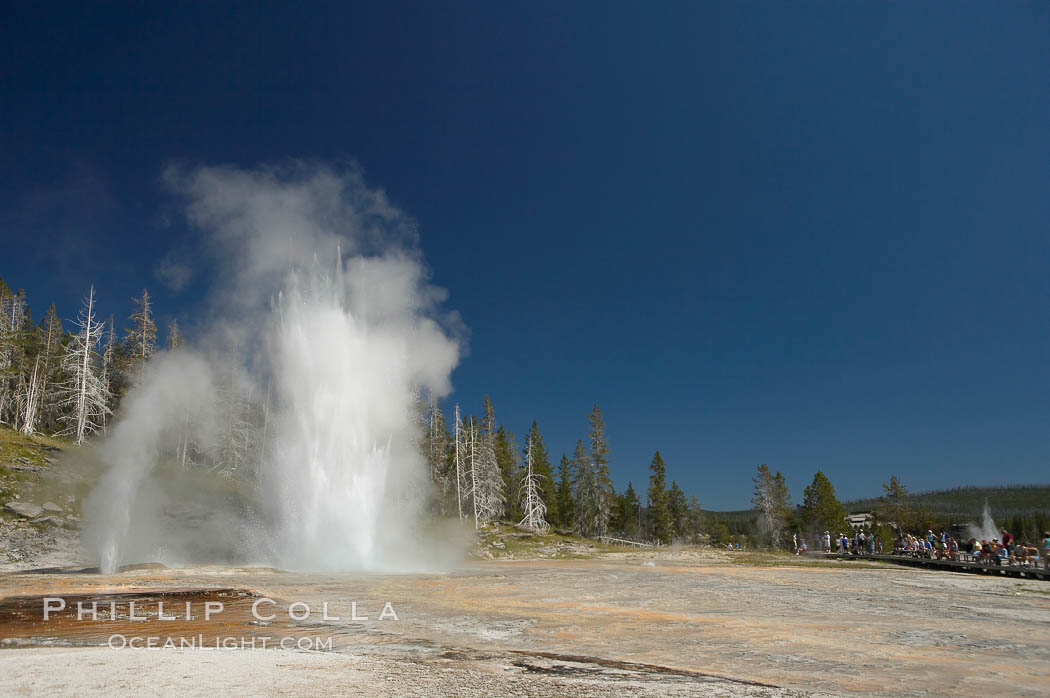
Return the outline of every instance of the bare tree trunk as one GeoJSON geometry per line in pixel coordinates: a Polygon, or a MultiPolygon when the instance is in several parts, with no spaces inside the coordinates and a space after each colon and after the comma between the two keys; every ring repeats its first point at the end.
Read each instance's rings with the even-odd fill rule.
{"type": "Polygon", "coordinates": [[[470,428],[470,457],[471,469],[470,467],[472,485],[471,488],[473,504],[475,529],[479,529],[479,505],[477,471],[477,451],[476,447],[477,435],[477,427],[471,419],[470,428]]]}
{"type": "Polygon", "coordinates": [[[49,313],[48,329],[44,352],[44,368],[43,372],[39,398],[39,411],[42,412],[44,408],[44,401],[46,393],[48,373],[49,373],[49,364],[54,326],[54,316],[49,313]]]}
{"type": "Polygon", "coordinates": [[[39,365],[40,361],[38,356],[35,361],[33,373],[25,390],[22,414],[22,421],[21,432],[27,435],[32,435],[35,431],[35,425],[38,414],[38,410],[40,405],[38,396],[39,388],[38,381],[39,365]]]}
{"type": "Polygon", "coordinates": [[[63,418],[69,425],[64,432],[73,435],[77,444],[83,443],[87,434],[104,426],[105,418],[109,411],[108,405],[109,393],[104,376],[97,375],[91,363],[93,349],[99,342],[102,328],[94,321],[94,290],[92,286],[82,309],[77,323],[80,329],[69,345],[62,365],[70,378],[62,387],[66,397],[61,404],[72,412],[63,418]]]}
{"type": "Polygon", "coordinates": [[[82,359],[79,392],[76,436],[75,443],[82,444],[84,437],[84,433],[87,417],[87,388],[89,364],[91,344],[90,339],[92,334],[93,308],[94,291],[92,286],[89,293],[86,321],[86,325],[84,329],[86,341],[84,343],[82,359]]]}
{"type": "Polygon", "coordinates": [[[521,498],[524,503],[524,516],[519,525],[536,530],[544,530],[549,527],[545,519],[546,507],[539,494],[538,487],[533,469],[532,441],[531,433],[527,444],[526,463],[526,472],[521,487],[521,498]]]}
{"type": "Polygon", "coordinates": [[[456,472],[456,488],[459,519],[463,519],[461,484],[461,460],[460,455],[461,421],[458,403],[455,408],[455,430],[454,461],[456,472]]]}

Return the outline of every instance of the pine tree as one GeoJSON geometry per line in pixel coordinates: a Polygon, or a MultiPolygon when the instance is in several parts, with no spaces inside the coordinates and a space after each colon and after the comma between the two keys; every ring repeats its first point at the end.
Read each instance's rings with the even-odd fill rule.
{"type": "Polygon", "coordinates": [[[511,521],[519,521],[524,513],[524,506],[518,496],[521,478],[523,474],[521,461],[517,451],[514,434],[500,426],[496,431],[494,443],[494,451],[497,465],[501,475],[506,500],[504,516],[511,521]]]}
{"type": "Polygon", "coordinates": [[[640,520],[640,501],[630,481],[623,495],[617,495],[617,501],[613,516],[610,521],[611,530],[620,534],[629,539],[636,539],[641,535],[640,520]]]}
{"type": "Polygon", "coordinates": [[[483,397],[483,415],[481,425],[482,432],[483,437],[490,439],[494,439],[498,427],[495,419],[494,406],[489,394],[483,397]]]}
{"type": "Polygon", "coordinates": [[[462,425],[459,406],[457,402],[454,412],[453,457],[457,511],[459,519],[463,521],[464,515],[463,506],[468,489],[466,469],[463,460],[463,454],[460,448],[463,442],[462,425]]]}
{"type": "Polygon", "coordinates": [[[666,468],[660,453],[656,450],[650,465],[650,475],[648,495],[648,515],[650,535],[657,542],[666,544],[671,542],[671,519],[668,507],[666,488],[666,468]]]}
{"type": "Polygon", "coordinates": [[[450,498],[450,491],[453,485],[450,481],[448,470],[448,455],[450,440],[444,415],[433,396],[430,396],[429,403],[426,407],[423,428],[423,441],[421,449],[436,496],[436,507],[440,513],[445,513],[445,506],[450,498]]]}
{"type": "Polygon", "coordinates": [[[785,531],[790,517],[791,510],[790,503],[790,494],[786,484],[786,480],[782,473],[779,471],[775,473],[773,480],[775,501],[778,503],[780,514],[780,519],[785,531]]]}
{"type": "MultiPolygon", "coordinates": [[[[102,361],[102,380],[106,391],[110,396],[109,403],[110,411],[115,412],[117,403],[125,388],[123,377],[120,370],[121,354],[121,349],[116,333],[114,317],[111,313],[107,322],[106,339],[101,357],[102,361]]],[[[105,417],[103,417],[103,431],[105,428],[105,417]]]]}
{"type": "Polygon", "coordinates": [[[183,340],[182,335],[178,327],[177,320],[172,318],[169,323],[167,329],[166,350],[172,351],[180,346],[183,340]]]}
{"type": "Polygon", "coordinates": [[[479,527],[481,518],[481,508],[478,503],[478,494],[480,490],[480,482],[478,470],[478,466],[480,459],[478,454],[477,431],[474,418],[470,416],[464,424],[464,456],[467,469],[466,472],[469,485],[466,495],[469,500],[476,531],[479,527]]]}
{"type": "Polygon", "coordinates": [[[642,509],[640,499],[635,491],[631,482],[629,482],[625,495],[625,500],[627,519],[625,529],[625,533],[634,538],[639,538],[642,534],[642,519],[641,515],[642,509]]]}
{"type": "Polygon", "coordinates": [[[895,475],[891,475],[889,482],[883,484],[884,495],[879,498],[879,504],[878,519],[892,525],[899,531],[909,530],[917,517],[908,504],[908,490],[900,480],[895,475]]]}
{"type": "Polygon", "coordinates": [[[14,428],[28,434],[34,433],[39,404],[40,381],[38,355],[39,336],[36,328],[32,325],[31,316],[24,291],[20,289],[12,298],[9,343],[9,385],[13,387],[13,414],[10,421],[14,428]],[[31,420],[32,424],[26,425],[26,418],[31,420]]]}
{"type": "Polygon", "coordinates": [[[466,422],[467,458],[470,487],[468,494],[472,505],[475,528],[480,527],[481,523],[497,520],[503,514],[505,502],[502,477],[496,462],[494,452],[490,444],[486,444],[486,435],[474,417],[470,417],[466,422]]]}
{"type": "Polygon", "coordinates": [[[819,469],[815,474],[812,483],[805,488],[803,501],[799,512],[803,530],[810,536],[822,536],[824,531],[828,531],[833,537],[844,527],[846,513],[835,495],[835,491],[829,480],[819,469]]]}
{"type": "Polygon", "coordinates": [[[179,422],[179,433],[176,448],[175,458],[182,468],[187,469],[199,466],[206,460],[201,444],[194,438],[194,414],[188,408],[181,411],[179,422]]]}
{"type": "Polygon", "coordinates": [[[133,299],[136,309],[130,317],[132,325],[127,331],[125,342],[125,349],[129,358],[136,368],[134,372],[137,376],[141,374],[147,360],[152,357],[156,350],[157,329],[153,317],[151,298],[145,288],[140,297],[133,299]]]}
{"type": "Polygon", "coordinates": [[[730,533],[727,525],[715,513],[711,513],[704,518],[704,527],[712,545],[719,546],[727,544],[730,539],[730,533]]]}
{"type": "Polygon", "coordinates": [[[689,496],[688,514],[689,537],[694,541],[700,534],[702,530],[703,515],[698,498],[694,493],[689,496]]]}
{"type": "Polygon", "coordinates": [[[0,277],[0,423],[9,423],[9,412],[12,408],[14,400],[14,391],[11,386],[10,379],[10,373],[12,361],[13,342],[8,307],[12,301],[12,294],[4,281],[0,277]]]}
{"type": "Polygon", "coordinates": [[[59,385],[61,381],[61,366],[63,350],[62,340],[64,333],[61,320],[53,303],[49,307],[40,324],[40,334],[42,342],[40,355],[41,359],[40,415],[44,429],[57,429],[60,396],[59,385]]]}
{"type": "Polygon", "coordinates": [[[76,323],[78,331],[67,345],[63,360],[63,366],[66,378],[62,386],[63,398],[62,402],[67,411],[63,418],[67,425],[64,432],[73,436],[76,444],[83,443],[87,435],[100,429],[109,410],[109,395],[102,377],[96,350],[102,334],[102,326],[94,319],[95,306],[94,290],[92,285],[76,323]]]}
{"type": "Polygon", "coordinates": [[[231,476],[251,464],[255,464],[258,451],[258,432],[252,417],[252,399],[251,392],[242,390],[231,381],[219,391],[219,407],[222,421],[216,460],[211,470],[225,476],[231,476]]]}
{"type": "Polygon", "coordinates": [[[471,416],[465,422],[465,448],[467,468],[469,479],[468,497],[470,502],[475,529],[479,528],[480,523],[483,519],[485,506],[484,497],[482,493],[482,479],[479,475],[481,458],[479,454],[478,431],[475,418],[471,416]]]}
{"type": "Polygon", "coordinates": [[[566,529],[573,528],[575,520],[575,504],[573,492],[573,485],[575,478],[571,462],[566,455],[562,454],[559,466],[559,478],[556,495],[558,516],[557,525],[566,529]]]}
{"type": "Polygon", "coordinates": [[[597,505],[595,520],[596,535],[601,536],[606,535],[609,521],[615,502],[615,490],[611,479],[608,459],[609,449],[604,436],[604,419],[599,407],[596,403],[589,416],[591,427],[589,434],[594,473],[597,505]]]}
{"type": "Polygon", "coordinates": [[[622,534],[625,526],[627,517],[626,512],[625,494],[617,493],[615,496],[615,502],[609,522],[609,531],[614,535],[622,534]]]}
{"type": "Polygon", "coordinates": [[[789,496],[784,478],[781,473],[772,474],[767,465],[763,464],[757,467],[757,473],[754,479],[755,487],[752,503],[758,509],[760,530],[766,537],[769,543],[774,547],[780,547],[783,542],[789,511],[789,496]]]}
{"type": "Polygon", "coordinates": [[[575,497],[575,516],[574,527],[579,534],[586,537],[601,536],[600,528],[599,494],[593,464],[581,439],[575,447],[572,465],[575,477],[574,483],[575,497]]]}
{"type": "Polygon", "coordinates": [[[558,505],[557,488],[551,463],[549,459],[549,455],[536,421],[533,421],[527,435],[526,442],[531,445],[533,468],[538,479],[538,485],[540,489],[540,495],[547,508],[547,520],[553,522],[560,522],[558,505]]]}
{"type": "Polygon", "coordinates": [[[36,356],[32,373],[27,381],[22,381],[25,386],[24,390],[20,391],[19,408],[21,415],[21,431],[27,435],[35,434],[40,405],[41,382],[40,367],[40,355],[36,356]]]}
{"type": "Polygon", "coordinates": [[[686,498],[684,493],[674,480],[672,486],[667,495],[667,507],[671,525],[672,537],[682,541],[688,540],[690,533],[688,526],[688,507],[686,498]]]}
{"type": "Polygon", "coordinates": [[[0,422],[9,424],[17,430],[21,423],[20,405],[23,400],[26,388],[25,375],[25,326],[28,313],[25,300],[25,293],[21,290],[13,294],[0,278],[0,422]]]}
{"type": "Polygon", "coordinates": [[[504,515],[507,500],[506,488],[495,452],[497,425],[495,419],[493,403],[487,394],[483,403],[484,414],[479,436],[479,481],[481,497],[483,501],[483,519],[487,521],[497,520],[504,515]]]}

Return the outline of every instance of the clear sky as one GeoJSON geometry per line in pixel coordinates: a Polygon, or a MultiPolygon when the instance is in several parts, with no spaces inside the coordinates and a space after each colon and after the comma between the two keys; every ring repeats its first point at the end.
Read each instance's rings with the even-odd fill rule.
{"type": "Polygon", "coordinates": [[[6,3],[0,22],[0,276],[27,289],[36,317],[52,299],[67,318],[90,282],[96,284],[103,307],[127,315],[136,289],[153,288],[161,317],[190,315],[208,289],[199,277],[174,294],[154,276],[164,256],[191,243],[159,181],[169,162],[253,165],[296,157],[355,163],[418,223],[432,274],[471,329],[470,352],[455,373],[453,399],[478,412],[483,393],[492,394],[500,421],[521,435],[536,418],[555,458],[586,434],[586,413],[596,400],[606,414],[614,481],[643,488],[653,450],[661,450],[672,478],[712,509],[744,508],[757,463],[784,471],[796,501],[817,468],[825,470],[842,497],[874,495],[893,472],[914,489],[1048,480],[1050,461],[1050,4],[1042,2],[761,2],[454,2],[442,3],[191,3],[6,3]]]}

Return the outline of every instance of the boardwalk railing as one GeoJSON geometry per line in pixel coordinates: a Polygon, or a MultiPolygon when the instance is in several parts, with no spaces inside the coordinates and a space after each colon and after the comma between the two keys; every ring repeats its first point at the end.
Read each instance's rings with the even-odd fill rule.
{"type": "Polygon", "coordinates": [[[651,548],[656,547],[650,543],[628,540],[610,537],[608,536],[601,536],[597,539],[602,543],[651,548]]]}
{"type": "Polygon", "coordinates": [[[870,560],[895,563],[909,566],[965,572],[1045,580],[1050,580],[1050,569],[1046,569],[1044,560],[1039,560],[1039,566],[1022,566],[1014,564],[991,564],[974,561],[969,554],[969,560],[934,559],[904,555],[880,554],[859,554],[855,555],[844,553],[807,553],[810,555],[833,559],[856,560],[870,560]]]}

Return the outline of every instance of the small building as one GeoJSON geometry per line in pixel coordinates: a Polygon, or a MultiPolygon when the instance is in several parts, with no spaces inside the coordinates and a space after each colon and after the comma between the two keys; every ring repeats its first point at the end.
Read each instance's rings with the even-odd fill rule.
{"type": "Polygon", "coordinates": [[[846,516],[846,520],[853,530],[858,530],[864,528],[869,528],[873,526],[874,522],[874,518],[871,512],[858,512],[854,513],[851,513],[846,516]]]}

